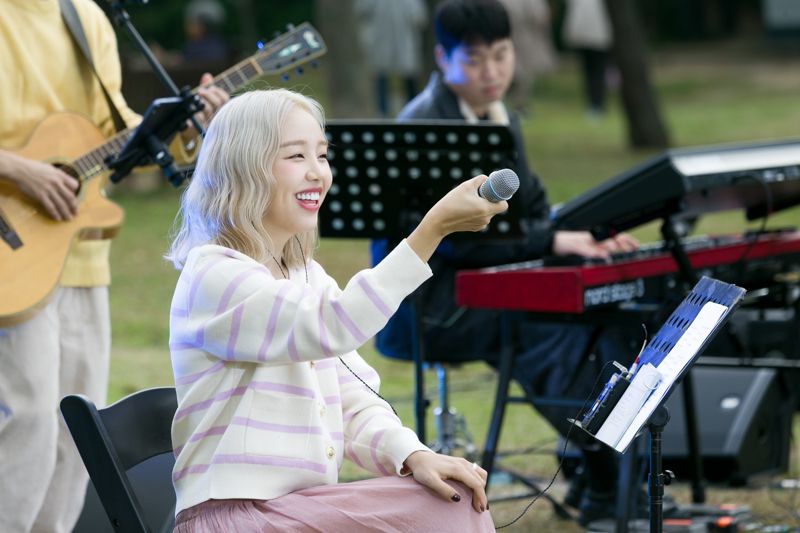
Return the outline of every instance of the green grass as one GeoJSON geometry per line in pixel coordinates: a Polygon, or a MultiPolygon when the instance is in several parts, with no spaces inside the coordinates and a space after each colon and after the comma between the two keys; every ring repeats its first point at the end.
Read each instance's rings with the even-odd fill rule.
{"type": "MultiPolygon", "coordinates": [[[[675,147],[798,137],[800,133],[800,76],[795,65],[746,54],[743,60],[685,51],[655,54],[653,78],[675,147]]],[[[166,187],[147,193],[119,190],[113,195],[128,213],[124,229],[114,242],[112,256],[113,282],[111,293],[113,333],[112,368],[109,400],[113,400],[140,388],[172,383],[167,343],[169,305],[177,273],[160,259],[167,246],[167,235],[178,205],[178,193],[166,187]]],[[[613,93],[608,114],[597,121],[584,117],[576,68],[567,60],[556,74],[538,83],[529,115],[524,123],[529,161],[545,182],[552,203],[564,201],[656,154],[652,152],[633,152],[627,149],[625,124],[613,93]]],[[[478,444],[482,443],[493,399],[495,374],[483,364],[471,362],[451,372],[452,403],[465,416],[478,444]]],[[[379,357],[369,343],[360,352],[382,374],[384,395],[392,401],[407,425],[412,426],[412,365],[379,357]]],[[[555,437],[553,431],[527,406],[509,407],[502,440],[503,448],[521,448],[540,445],[552,451],[555,437]]],[[[323,240],[316,257],[341,284],[368,264],[367,244],[361,241],[323,240]]],[[[784,506],[774,502],[790,495],[770,493],[762,484],[743,490],[709,490],[709,501],[748,501],[766,521],[791,523],[784,506]]],[[[574,524],[553,519],[549,505],[539,501],[513,529],[517,531],[569,532],[581,530],[574,524]]],[[[740,214],[731,212],[703,218],[697,232],[736,232],[759,224],[745,222],[740,214]]],[[[550,478],[556,469],[552,453],[517,457],[516,464],[527,472],[550,478]]],[[[508,521],[525,506],[523,501],[491,505],[497,525],[508,521]]],[[[297,87],[325,101],[324,70],[297,87]]],[[[799,225],[800,212],[795,209],[773,216],[769,226],[799,225]]],[[[650,224],[633,232],[643,243],[658,238],[657,226],[650,224]]],[[[668,489],[683,502],[690,498],[684,484],[668,489]]],[[[789,476],[800,477],[796,448],[789,476]]],[[[353,467],[344,469],[347,479],[364,475],[353,467]]],[[[564,489],[561,483],[554,490],[557,495],[564,489]]]]}

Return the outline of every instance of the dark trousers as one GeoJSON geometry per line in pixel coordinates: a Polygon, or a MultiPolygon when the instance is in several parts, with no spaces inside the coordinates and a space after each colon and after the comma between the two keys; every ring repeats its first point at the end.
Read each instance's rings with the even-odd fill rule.
{"type": "Polygon", "coordinates": [[[581,49],[579,52],[581,56],[585,95],[588,109],[593,112],[602,112],[605,110],[606,98],[606,71],[609,55],[607,51],[591,49],[581,49]]]}
{"type": "MultiPolygon", "coordinates": [[[[389,100],[389,88],[390,76],[387,74],[378,74],[376,77],[376,94],[378,111],[382,117],[390,117],[389,100]]],[[[404,76],[402,80],[405,92],[405,102],[409,101],[415,97],[417,93],[417,84],[415,76],[404,76]]]]}

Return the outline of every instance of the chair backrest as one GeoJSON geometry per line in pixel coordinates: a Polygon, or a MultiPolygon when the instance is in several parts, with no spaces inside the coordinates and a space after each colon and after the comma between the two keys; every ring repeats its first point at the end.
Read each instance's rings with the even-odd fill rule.
{"type": "Polygon", "coordinates": [[[171,467],[174,462],[171,438],[171,425],[177,406],[176,390],[171,387],[145,389],[130,395],[105,408],[98,410],[92,401],[82,395],[68,395],[61,400],[62,413],[102,504],[115,531],[141,532],[172,530],[175,497],[171,482],[171,467]],[[150,488],[136,490],[129,475],[139,467],[143,467],[148,460],[168,453],[167,460],[154,461],[155,470],[151,467],[147,475],[151,479],[143,483],[150,488]],[[153,487],[161,488],[154,499],[153,487]],[[149,500],[148,505],[142,506],[140,502],[149,500]],[[149,502],[159,502],[156,507],[149,502]]]}

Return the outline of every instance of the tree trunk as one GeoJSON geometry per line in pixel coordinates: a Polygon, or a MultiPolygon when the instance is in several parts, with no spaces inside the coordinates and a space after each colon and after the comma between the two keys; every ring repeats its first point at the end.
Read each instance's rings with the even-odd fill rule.
{"type": "Polygon", "coordinates": [[[365,63],[358,36],[358,29],[353,7],[353,0],[315,0],[315,19],[320,32],[327,45],[327,52],[324,58],[328,81],[329,103],[325,113],[332,118],[346,118],[363,117],[375,107],[364,103],[371,101],[372,96],[369,90],[369,82],[371,78],[365,63]]]}
{"type": "Polygon", "coordinates": [[[668,135],[662,120],[657,100],[650,81],[646,45],[641,22],[631,0],[606,0],[614,36],[613,54],[621,76],[621,85],[622,101],[628,124],[629,144],[634,148],[666,148],[669,144],[668,135]]]}
{"type": "Polygon", "coordinates": [[[428,16],[428,23],[423,30],[422,47],[422,72],[421,87],[425,86],[431,73],[439,69],[435,62],[435,58],[434,49],[436,45],[436,40],[433,27],[433,19],[436,8],[440,0],[426,0],[426,4],[428,16]]]}
{"type": "Polygon", "coordinates": [[[247,56],[252,53],[257,39],[259,38],[255,23],[257,19],[253,4],[253,0],[234,0],[233,4],[238,17],[240,27],[237,38],[236,47],[241,51],[242,55],[247,56]]]}

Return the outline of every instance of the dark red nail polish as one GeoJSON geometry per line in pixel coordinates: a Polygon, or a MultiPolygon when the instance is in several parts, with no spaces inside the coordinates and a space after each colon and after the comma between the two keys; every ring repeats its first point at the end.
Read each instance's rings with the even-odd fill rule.
{"type": "Polygon", "coordinates": [[[460,495],[457,493],[456,493],[451,496],[451,500],[455,502],[459,502],[461,499],[460,495]]]}

